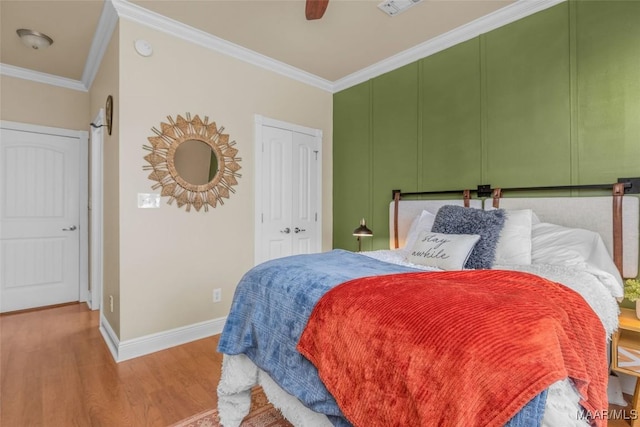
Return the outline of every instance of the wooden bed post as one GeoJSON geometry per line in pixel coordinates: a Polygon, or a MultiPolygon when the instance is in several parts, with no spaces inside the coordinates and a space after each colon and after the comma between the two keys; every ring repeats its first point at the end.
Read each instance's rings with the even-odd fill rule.
{"type": "Polygon", "coordinates": [[[623,235],[622,212],[622,208],[624,192],[624,183],[615,183],[613,186],[613,260],[620,273],[623,278],[623,235]]]}
{"type": "Polygon", "coordinates": [[[493,206],[496,210],[497,209],[499,208],[501,193],[501,189],[499,188],[495,188],[492,193],[493,202],[493,206]]]}
{"type": "Polygon", "coordinates": [[[471,191],[467,189],[465,190],[463,190],[463,194],[464,206],[466,208],[470,207],[470,205],[471,191]]]}
{"type": "Polygon", "coordinates": [[[394,248],[397,249],[399,248],[399,240],[398,223],[399,203],[401,191],[399,190],[393,190],[394,208],[394,248]]]}

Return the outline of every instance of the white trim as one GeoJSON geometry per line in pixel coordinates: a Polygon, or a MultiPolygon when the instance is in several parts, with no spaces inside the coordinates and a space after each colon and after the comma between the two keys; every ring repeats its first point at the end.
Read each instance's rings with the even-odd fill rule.
{"type": "Polygon", "coordinates": [[[81,81],[53,75],[36,71],[2,63],[0,63],[0,74],[5,76],[18,78],[32,81],[79,91],[87,92],[88,90],[81,81]]]}
{"type": "Polygon", "coordinates": [[[113,357],[114,361],[118,362],[118,355],[119,339],[117,335],[113,330],[107,319],[103,315],[101,309],[100,318],[100,323],[99,330],[103,338],[113,357]]]}
{"type": "Polygon", "coordinates": [[[80,180],[79,185],[80,194],[79,197],[79,248],[80,252],[79,257],[79,266],[80,302],[86,302],[90,299],[89,290],[89,218],[88,204],[89,196],[89,150],[88,131],[78,131],[79,147],[79,164],[80,168],[79,175],[80,180]]]}
{"type": "Polygon", "coordinates": [[[86,131],[82,131],[51,127],[18,122],[1,120],[0,123],[0,128],[7,129],[28,132],[44,134],[50,134],[58,136],[80,139],[82,133],[86,133],[86,131]]]}
{"type": "Polygon", "coordinates": [[[100,331],[116,362],[120,362],[170,348],[190,342],[216,335],[221,333],[226,321],[226,317],[214,319],[197,323],[136,338],[130,340],[120,341],[115,333],[110,326],[106,318],[101,317],[100,331]]]}
{"type": "Polygon", "coordinates": [[[77,80],[44,73],[11,65],[0,63],[0,74],[3,75],[60,87],[83,92],[88,92],[99,69],[100,64],[116,27],[118,16],[110,0],[106,0],[95,32],[88,56],[86,60],[81,80],[77,80]]]}
{"type": "Polygon", "coordinates": [[[102,12],[96,29],[85,65],[81,80],[85,88],[90,88],[98,71],[103,57],[107,49],[118,22],[118,16],[115,9],[110,1],[104,1],[102,12]]]}
{"type": "Polygon", "coordinates": [[[322,138],[323,134],[322,130],[307,127],[286,122],[274,119],[269,118],[256,114],[255,117],[255,121],[256,125],[273,127],[285,130],[293,131],[299,133],[305,134],[316,137],[322,138]]]}
{"type": "Polygon", "coordinates": [[[102,12],[97,26],[83,72],[81,81],[40,72],[7,64],[0,63],[0,74],[7,76],[33,81],[39,83],[51,85],[84,92],[88,92],[99,69],[100,64],[116,27],[118,16],[111,2],[107,0],[104,4],[102,12]]]}
{"type": "Polygon", "coordinates": [[[78,281],[79,285],[78,292],[78,301],[83,302],[87,301],[88,297],[88,276],[89,272],[88,257],[88,160],[88,132],[30,124],[26,123],[7,121],[0,121],[0,128],[10,130],[51,135],[70,138],[78,140],[79,146],[79,197],[78,201],[79,205],[79,260],[78,281]]]}
{"type": "Polygon", "coordinates": [[[123,0],[111,0],[117,11],[119,17],[176,37],[220,53],[224,54],[304,83],[332,93],[333,87],[332,82],[302,70],[225,40],[154,12],[123,0]]]}
{"type": "Polygon", "coordinates": [[[101,309],[103,305],[103,297],[102,293],[103,281],[103,166],[104,128],[100,127],[104,122],[104,109],[101,108],[93,122],[97,127],[92,127],[91,134],[91,198],[89,202],[89,213],[91,217],[90,249],[91,257],[91,310],[101,309]]]}
{"type": "Polygon", "coordinates": [[[566,0],[520,0],[514,3],[443,34],[390,57],[333,82],[333,93],[337,92],[414,62],[485,33],[561,3],[566,0]]]}
{"type": "Polygon", "coordinates": [[[262,202],[262,182],[261,178],[263,174],[262,162],[263,150],[262,146],[263,134],[262,130],[265,118],[261,115],[255,114],[254,119],[254,200],[254,265],[258,264],[262,257],[262,250],[261,246],[262,236],[262,214],[261,210],[262,202]]]}

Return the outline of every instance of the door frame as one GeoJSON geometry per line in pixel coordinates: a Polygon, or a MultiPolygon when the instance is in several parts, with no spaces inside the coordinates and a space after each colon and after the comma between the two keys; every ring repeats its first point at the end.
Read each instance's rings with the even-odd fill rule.
{"type": "Polygon", "coordinates": [[[2,120],[0,123],[0,128],[10,130],[51,135],[77,139],[79,144],[79,213],[79,222],[78,226],[79,236],[79,302],[87,302],[89,299],[89,274],[88,245],[89,241],[88,218],[89,213],[88,206],[88,131],[82,131],[15,122],[2,120]]]}
{"type": "Polygon", "coordinates": [[[91,149],[90,159],[91,165],[91,187],[89,203],[89,214],[91,219],[90,238],[90,282],[91,286],[90,293],[90,307],[93,311],[100,309],[102,314],[103,298],[102,290],[103,286],[103,172],[104,130],[105,114],[104,109],[100,108],[99,112],[92,122],[90,143],[91,149]]]}
{"type": "MultiPolygon", "coordinates": [[[[262,151],[263,126],[268,126],[305,134],[310,135],[317,139],[322,153],[322,138],[323,134],[322,130],[302,126],[270,118],[257,114],[254,117],[254,150],[255,156],[254,175],[254,265],[256,261],[262,259],[261,247],[262,235],[262,205],[261,200],[263,188],[262,177],[262,171],[263,149],[262,151]]],[[[322,247],[322,226],[323,222],[322,211],[322,154],[318,159],[317,179],[318,185],[317,201],[318,213],[318,232],[319,246],[322,247]]]]}

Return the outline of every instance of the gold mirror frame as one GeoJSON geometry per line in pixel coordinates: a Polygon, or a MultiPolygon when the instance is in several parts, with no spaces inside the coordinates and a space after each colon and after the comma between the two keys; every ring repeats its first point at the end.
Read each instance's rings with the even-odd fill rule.
{"type": "Polygon", "coordinates": [[[242,158],[236,157],[238,150],[234,147],[235,141],[229,142],[229,134],[223,134],[224,127],[217,128],[216,122],[209,123],[206,115],[203,122],[197,114],[192,120],[188,112],[185,119],[179,115],[173,120],[171,116],[167,116],[169,123],[161,122],[160,126],[161,130],[151,128],[156,135],[147,138],[151,146],[143,145],[144,149],[152,152],[143,158],[150,164],[143,166],[143,170],[152,170],[148,179],[158,182],[151,187],[155,190],[162,187],[161,196],[169,197],[168,204],[172,204],[175,199],[179,208],[185,206],[188,213],[192,205],[198,212],[202,207],[207,212],[209,206],[214,207],[224,204],[223,199],[230,197],[230,193],[235,193],[233,186],[238,184],[237,178],[242,176],[236,172],[242,167],[238,164],[242,158]],[[207,144],[215,154],[218,162],[216,174],[207,184],[197,185],[188,182],[182,178],[176,169],[174,160],[176,151],[181,144],[190,140],[196,140],[207,144]]]}

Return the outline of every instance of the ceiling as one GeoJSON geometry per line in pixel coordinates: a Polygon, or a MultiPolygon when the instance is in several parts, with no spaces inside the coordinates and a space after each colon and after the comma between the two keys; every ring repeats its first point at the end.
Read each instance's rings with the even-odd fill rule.
{"type": "MultiPolygon", "coordinates": [[[[331,83],[338,81],[424,43],[437,38],[453,30],[468,27],[469,23],[512,5],[513,0],[424,0],[394,17],[390,17],[377,8],[379,0],[331,0],[323,18],[315,21],[305,20],[305,2],[301,0],[113,0],[113,5],[122,19],[122,9],[133,10],[153,17],[168,18],[250,50],[331,83]]],[[[12,66],[73,80],[82,80],[96,43],[92,44],[105,4],[100,0],[0,0],[0,64],[12,66]],[[22,45],[16,34],[18,28],[32,29],[49,35],[55,41],[49,49],[35,50],[22,45]]]]}

